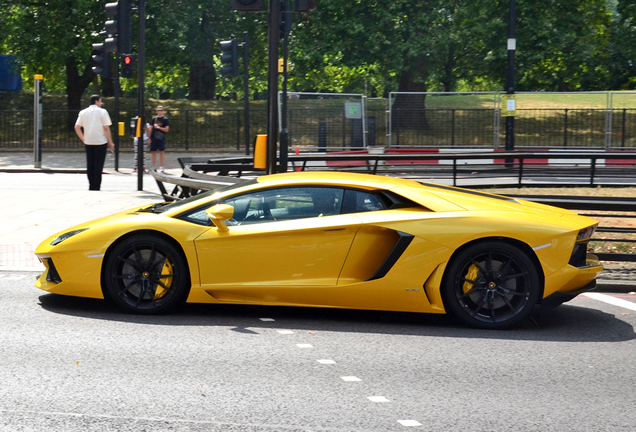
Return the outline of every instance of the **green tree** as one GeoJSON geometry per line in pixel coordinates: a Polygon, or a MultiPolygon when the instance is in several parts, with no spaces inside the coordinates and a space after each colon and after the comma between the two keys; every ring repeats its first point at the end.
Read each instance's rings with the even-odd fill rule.
{"type": "Polygon", "coordinates": [[[89,0],[80,0],[53,2],[33,0],[1,1],[4,12],[1,21],[5,30],[3,44],[9,52],[18,56],[28,76],[38,73],[43,74],[46,82],[50,82],[51,87],[65,86],[67,95],[67,108],[73,110],[80,109],[82,94],[96,78],[91,68],[90,58],[92,53],[92,43],[99,41],[97,32],[105,21],[103,4],[89,0]]]}
{"type": "Polygon", "coordinates": [[[603,88],[608,76],[609,55],[608,46],[611,29],[611,13],[605,0],[525,0],[518,2],[517,45],[518,50],[517,75],[518,89],[530,90],[555,90],[559,91],[580,90],[591,90],[603,88]]]}
{"type": "Polygon", "coordinates": [[[615,6],[610,44],[609,55],[612,59],[609,83],[610,88],[618,89],[631,90],[636,89],[636,0],[618,0],[613,2],[615,6]]]}

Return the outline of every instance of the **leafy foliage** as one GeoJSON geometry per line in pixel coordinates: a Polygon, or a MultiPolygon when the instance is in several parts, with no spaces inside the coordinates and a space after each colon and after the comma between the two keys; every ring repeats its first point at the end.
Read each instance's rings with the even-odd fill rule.
{"type": "MultiPolygon", "coordinates": [[[[506,67],[509,0],[319,0],[316,12],[294,14],[290,41],[289,91],[354,92],[378,97],[395,90],[440,91],[503,89],[506,67]]],[[[517,29],[516,76],[517,90],[572,90],[631,89],[636,87],[636,0],[517,0],[517,29]]],[[[146,0],[146,86],[149,96],[200,99],[242,95],[242,80],[217,76],[220,65],[219,41],[234,38],[242,42],[244,31],[249,33],[250,59],[250,87],[253,92],[264,92],[267,84],[267,14],[231,11],[227,0],[146,0]]],[[[99,91],[100,83],[90,69],[91,44],[102,40],[98,34],[104,23],[104,0],[47,1],[43,0],[0,0],[0,51],[18,56],[22,62],[26,90],[30,86],[33,73],[43,73],[47,91],[74,93],[86,84],[86,92],[99,91]]],[[[121,80],[125,93],[132,94],[136,87],[136,80],[121,80]]]]}

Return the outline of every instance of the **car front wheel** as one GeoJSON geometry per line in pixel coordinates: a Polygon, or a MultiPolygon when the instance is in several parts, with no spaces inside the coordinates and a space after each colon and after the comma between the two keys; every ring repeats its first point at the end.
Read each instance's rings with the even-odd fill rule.
{"type": "Polygon", "coordinates": [[[531,312],[534,305],[538,302],[541,291],[539,274],[532,260],[518,247],[504,242],[496,241],[489,241],[471,245],[459,253],[452,261],[445,276],[442,291],[445,306],[447,310],[464,322],[474,327],[492,329],[504,329],[515,325],[527,317],[531,312]]]}
{"type": "Polygon", "coordinates": [[[125,239],[110,252],[107,259],[104,274],[104,282],[107,294],[117,305],[130,312],[145,314],[157,314],[162,313],[184,302],[189,291],[189,281],[186,261],[181,252],[168,241],[158,236],[146,234],[138,234],[125,239]]]}

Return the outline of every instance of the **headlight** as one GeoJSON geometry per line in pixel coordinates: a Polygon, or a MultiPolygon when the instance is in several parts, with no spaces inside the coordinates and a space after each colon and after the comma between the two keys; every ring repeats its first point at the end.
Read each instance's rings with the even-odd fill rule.
{"type": "Polygon", "coordinates": [[[49,245],[54,246],[75,235],[84,231],[88,229],[89,228],[84,228],[65,233],[55,238],[49,245]]]}
{"type": "Polygon", "coordinates": [[[583,240],[590,239],[594,233],[598,225],[599,224],[596,224],[589,227],[580,230],[576,240],[577,242],[583,240]]]}

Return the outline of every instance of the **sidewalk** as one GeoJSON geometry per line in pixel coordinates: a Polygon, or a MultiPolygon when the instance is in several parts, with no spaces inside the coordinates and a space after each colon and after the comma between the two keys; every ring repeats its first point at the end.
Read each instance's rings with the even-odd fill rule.
{"type": "MultiPolygon", "coordinates": [[[[138,175],[132,173],[133,153],[120,153],[119,171],[114,171],[114,155],[108,154],[104,170],[101,191],[89,191],[85,170],[86,162],[84,152],[59,152],[42,155],[42,169],[33,169],[33,152],[0,152],[0,181],[4,204],[0,208],[0,270],[41,271],[43,267],[33,253],[39,243],[54,233],[83,222],[137,206],[162,201],[161,195],[153,176],[143,175],[143,191],[138,191],[138,175]]],[[[216,156],[202,153],[166,153],[166,173],[180,176],[182,172],[177,158],[187,156],[216,156]]],[[[146,162],[149,167],[150,155],[146,155],[146,162]]]]}

